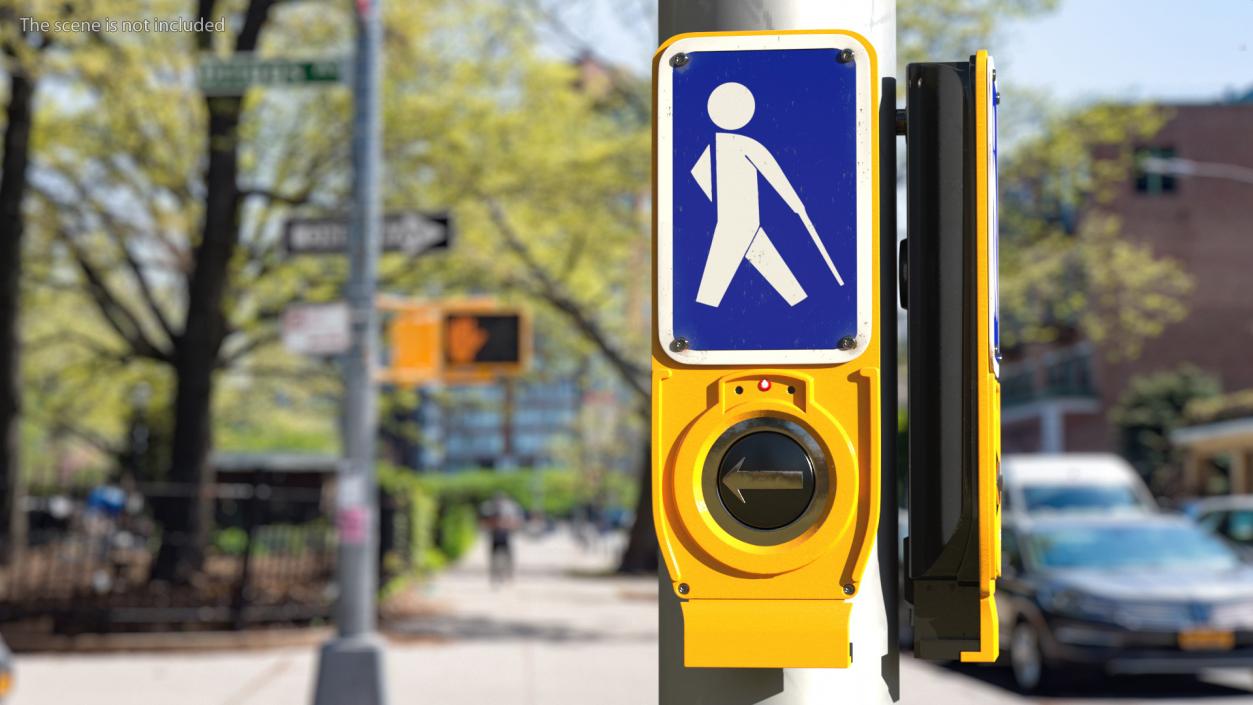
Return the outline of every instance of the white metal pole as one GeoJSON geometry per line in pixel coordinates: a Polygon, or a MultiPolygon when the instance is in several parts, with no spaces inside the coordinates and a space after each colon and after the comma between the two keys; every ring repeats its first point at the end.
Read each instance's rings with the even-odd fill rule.
{"type": "MultiPolygon", "coordinates": [[[[878,540],[854,605],[849,627],[855,655],[850,669],[691,669],[683,667],[683,614],[663,564],[660,577],[660,705],[812,705],[842,702],[869,705],[889,703],[898,698],[897,603],[897,517],[895,468],[887,451],[882,476],[882,510],[878,540]]],[[[883,344],[883,434],[886,450],[894,444],[896,424],[895,373],[896,362],[895,247],[895,150],[896,0],[659,0],[659,43],[683,32],[810,29],[844,29],[862,33],[875,48],[879,61],[881,93],[881,238],[883,242],[880,273],[883,314],[879,323],[883,344]]]]}

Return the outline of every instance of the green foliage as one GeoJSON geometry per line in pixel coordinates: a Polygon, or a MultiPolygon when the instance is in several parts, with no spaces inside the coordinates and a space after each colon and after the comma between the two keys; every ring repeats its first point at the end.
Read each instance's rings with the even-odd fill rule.
{"type": "Polygon", "coordinates": [[[1157,133],[1167,116],[1159,109],[1142,105],[1097,105],[1074,112],[1053,115],[1040,103],[1027,137],[1018,141],[1001,161],[999,210],[1001,242],[1000,270],[1003,344],[1007,349],[1026,344],[1052,342],[1062,333],[1074,331],[1099,344],[1114,359],[1136,357],[1143,344],[1186,315],[1185,297],[1192,287],[1191,278],[1177,262],[1129,239],[1112,213],[1129,184],[1135,147],[1157,133]]]}
{"type": "Polygon", "coordinates": [[[617,473],[609,473],[602,486],[595,486],[576,471],[565,469],[524,469],[508,472],[485,470],[440,474],[420,474],[388,464],[379,464],[379,486],[399,508],[405,509],[408,516],[415,517],[406,527],[383,527],[387,530],[409,532],[410,556],[384,556],[387,574],[397,574],[410,567],[422,572],[437,570],[461,557],[473,545],[477,532],[479,506],[500,492],[505,492],[529,512],[541,511],[547,516],[557,518],[569,517],[581,505],[609,499],[608,508],[626,508],[634,506],[637,491],[634,479],[617,473]]]}
{"type": "Polygon", "coordinates": [[[225,555],[234,556],[242,556],[246,551],[248,540],[247,532],[243,528],[229,527],[214,532],[213,543],[216,549],[225,555]]]}
{"type": "Polygon", "coordinates": [[[228,389],[224,390],[216,409],[219,428],[215,441],[216,446],[223,451],[246,452],[294,452],[332,454],[339,452],[339,435],[329,408],[331,404],[325,400],[307,399],[298,405],[286,400],[281,403],[274,403],[274,399],[258,393],[252,400],[252,409],[245,410],[236,406],[248,403],[244,390],[228,389]],[[258,423],[258,412],[267,406],[271,411],[258,423]]]}
{"type": "Polygon", "coordinates": [[[410,563],[421,573],[428,573],[442,568],[446,562],[442,554],[435,546],[436,531],[435,524],[438,513],[438,503],[435,497],[415,486],[410,495],[411,506],[410,531],[410,563]]]}
{"type": "Polygon", "coordinates": [[[547,516],[556,518],[569,517],[579,505],[595,502],[601,497],[611,498],[611,507],[633,507],[636,496],[634,479],[618,473],[610,473],[604,478],[607,488],[602,495],[585,477],[570,469],[524,469],[508,472],[481,470],[443,474],[421,475],[419,481],[439,498],[441,505],[463,504],[476,507],[499,492],[504,492],[530,512],[540,511],[547,516]]]}
{"type": "Polygon", "coordinates": [[[1110,418],[1119,430],[1121,452],[1143,476],[1152,480],[1160,486],[1165,476],[1179,460],[1170,440],[1170,433],[1186,423],[1185,410],[1195,401],[1217,397],[1221,391],[1219,379],[1191,365],[1183,365],[1176,369],[1143,375],[1133,378],[1117,404],[1111,409],[1110,418]]]}
{"type": "Polygon", "coordinates": [[[1216,397],[1193,400],[1186,409],[1186,418],[1189,424],[1204,424],[1236,419],[1253,417],[1253,389],[1246,389],[1216,397]]]}
{"type": "Polygon", "coordinates": [[[383,526],[381,530],[393,532],[397,539],[396,543],[405,549],[405,553],[393,552],[383,557],[383,568],[386,575],[401,576],[412,573],[428,573],[442,568],[446,561],[436,546],[436,525],[439,509],[436,498],[418,482],[415,474],[385,463],[377,466],[379,488],[399,511],[394,514],[395,522],[392,526],[383,526]]]}
{"type": "Polygon", "coordinates": [[[467,504],[446,505],[439,519],[438,534],[440,551],[449,562],[456,562],[473,546],[478,534],[478,517],[475,507],[467,504]]]}
{"type": "MultiPolygon", "coordinates": [[[[647,358],[645,308],[649,249],[643,208],[648,178],[648,113],[616,104],[642,94],[646,79],[614,74],[627,90],[599,93],[582,85],[576,67],[540,50],[538,19],[525,5],[438,0],[428,3],[387,3],[383,116],[387,175],[384,197],[387,209],[451,210],[457,224],[457,248],[419,260],[391,254],[381,260],[382,286],[392,294],[415,296],[489,292],[505,300],[540,303],[533,323],[546,371],[568,369],[579,359],[626,350],[638,362],[647,358]],[[534,267],[503,246],[501,232],[485,206],[497,204],[524,242],[534,267]],[[569,310],[578,311],[592,326],[570,326],[569,310]],[[631,262],[630,266],[605,268],[604,262],[631,262]],[[553,292],[571,294],[558,305],[553,292]]],[[[38,428],[36,457],[53,457],[56,445],[87,443],[110,456],[123,448],[128,390],[140,379],[153,388],[153,407],[169,409],[174,387],[166,352],[180,329],[204,213],[205,102],[188,78],[200,58],[192,36],[141,33],[58,38],[57,50],[40,64],[65,100],[41,101],[32,140],[43,178],[30,197],[24,376],[30,414],[38,428]]],[[[324,301],[341,296],[345,272],[343,257],[287,257],[279,236],[284,219],[347,211],[350,94],[342,87],[253,89],[245,96],[238,147],[243,202],[224,311],[226,332],[214,398],[214,436],[220,447],[235,450],[334,450],[339,383],[333,366],[288,354],[278,344],[278,316],[293,300],[324,301]]],[[[279,3],[270,12],[259,55],[339,55],[351,48],[351,5],[279,3]]],[[[188,10],[184,0],[123,1],[111,15],[175,15],[188,10]]],[[[74,11],[41,0],[36,15],[74,11]]],[[[213,37],[216,53],[228,53],[229,32],[213,37]]],[[[223,5],[233,24],[241,3],[223,5]]]]}

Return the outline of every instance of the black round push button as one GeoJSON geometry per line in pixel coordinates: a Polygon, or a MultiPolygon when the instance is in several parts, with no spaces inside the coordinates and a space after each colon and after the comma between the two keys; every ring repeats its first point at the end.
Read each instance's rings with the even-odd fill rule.
{"type": "Polygon", "coordinates": [[[723,506],[734,519],[749,527],[760,530],[774,530],[793,524],[805,514],[815,494],[814,462],[805,448],[788,434],[772,430],[759,430],[744,435],[729,446],[723,455],[718,467],[717,488],[723,506]]]}

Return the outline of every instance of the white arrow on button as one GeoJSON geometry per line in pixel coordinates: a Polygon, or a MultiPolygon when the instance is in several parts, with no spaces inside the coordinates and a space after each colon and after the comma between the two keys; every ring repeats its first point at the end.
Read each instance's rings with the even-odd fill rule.
{"type": "Polygon", "coordinates": [[[795,490],[804,489],[804,472],[799,470],[762,470],[750,471],[741,469],[747,458],[743,457],[735,465],[722,479],[723,484],[743,503],[747,503],[741,490],[795,490]]]}

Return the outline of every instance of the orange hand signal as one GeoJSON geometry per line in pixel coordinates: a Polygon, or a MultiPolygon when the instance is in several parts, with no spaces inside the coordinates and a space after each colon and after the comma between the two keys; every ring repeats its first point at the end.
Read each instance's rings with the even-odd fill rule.
{"type": "Polygon", "coordinates": [[[452,319],[447,328],[447,354],[450,361],[457,364],[465,364],[473,362],[480,351],[486,343],[489,337],[487,332],[479,326],[478,322],[474,317],[466,316],[461,316],[452,319]]]}

